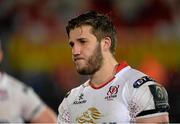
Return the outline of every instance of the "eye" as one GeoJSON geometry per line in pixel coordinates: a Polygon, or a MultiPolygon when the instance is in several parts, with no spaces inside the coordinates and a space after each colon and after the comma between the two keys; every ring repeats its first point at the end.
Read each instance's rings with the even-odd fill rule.
{"type": "Polygon", "coordinates": [[[74,45],[74,43],[73,42],[69,42],[69,44],[72,48],[74,45]]]}
{"type": "Polygon", "coordinates": [[[86,43],[86,41],[84,40],[80,40],[81,45],[82,44],[86,43]]]}

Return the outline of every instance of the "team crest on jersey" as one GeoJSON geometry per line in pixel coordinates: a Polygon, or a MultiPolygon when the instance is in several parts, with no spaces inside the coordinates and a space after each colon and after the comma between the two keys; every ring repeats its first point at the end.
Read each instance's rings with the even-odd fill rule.
{"type": "Polygon", "coordinates": [[[92,107],[87,110],[88,111],[83,112],[83,114],[79,117],[76,118],[76,121],[81,124],[86,123],[90,123],[95,124],[95,121],[101,118],[101,113],[97,108],[93,107],[92,107]]]}
{"type": "Polygon", "coordinates": [[[82,104],[87,102],[88,101],[84,99],[84,94],[82,93],[77,97],[79,98],[72,103],[75,104],[82,104]]]}
{"type": "Polygon", "coordinates": [[[6,100],[8,98],[8,94],[6,90],[2,89],[0,89],[0,101],[6,100]]]}
{"type": "Polygon", "coordinates": [[[107,100],[114,100],[112,99],[117,97],[117,94],[119,90],[119,85],[115,85],[117,86],[110,86],[108,92],[107,91],[107,96],[104,98],[107,100]]]}

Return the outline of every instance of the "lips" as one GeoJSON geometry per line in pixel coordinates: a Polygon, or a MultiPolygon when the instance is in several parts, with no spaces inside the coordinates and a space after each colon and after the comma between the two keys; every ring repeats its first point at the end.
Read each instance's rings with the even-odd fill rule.
{"type": "Polygon", "coordinates": [[[82,60],[84,59],[82,58],[74,58],[73,60],[75,61],[82,60]]]}

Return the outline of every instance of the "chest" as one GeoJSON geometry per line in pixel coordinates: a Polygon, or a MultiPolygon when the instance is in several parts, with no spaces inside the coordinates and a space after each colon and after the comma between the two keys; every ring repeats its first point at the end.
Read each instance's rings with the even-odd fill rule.
{"type": "Polygon", "coordinates": [[[80,123],[86,123],[86,122],[90,123],[94,123],[113,122],[127,122],[129,119],[129,113],[128,108],[124,101],[123,102],[123,97],[122,90],[119,85],[110,85],[112,86],[107,86],[101,89],[95,89],[89,88],[85,89],[76,96],[74,100],[70,109],[72,115],[71,115],[73,120],[80,123]]]}

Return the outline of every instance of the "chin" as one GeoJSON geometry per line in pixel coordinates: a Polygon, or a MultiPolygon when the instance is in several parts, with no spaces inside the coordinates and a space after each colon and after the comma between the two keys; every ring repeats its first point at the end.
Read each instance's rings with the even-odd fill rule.
{"type": "Polygon", "coordinates": [[[82,75],[89,75],[89,73],[86,69],[82,68],[83,69],[77,69],[77,72],[82,75]]]}

